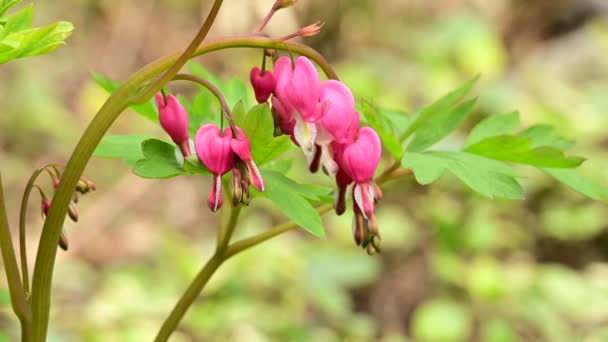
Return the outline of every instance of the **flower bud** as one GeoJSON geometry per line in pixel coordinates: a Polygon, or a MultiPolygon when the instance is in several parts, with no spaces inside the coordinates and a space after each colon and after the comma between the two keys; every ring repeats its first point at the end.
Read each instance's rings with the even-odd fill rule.
{"type": "Polygon", "coordinates": [[[79,217],[76,205],[73,201],[71,201],[68,208],[68,214],[70,218],[72,221],[77,222],[79,217]]]}
{"type": "Polygon", "coordinates": [[[68,241],[66,232],[64,227],[62,227],[58,244],[61,249],[65,251],[67,251],[69,247],[69,243],[68,241]]]}
{"type": "Polygon", "coordinates": [[[253,67],[250,73],[250,81],[254,90],[255,96],[258,103],[263,103],[267,102],[270,96],[274,92],[276,85],[276,80],[272,71],[263,71],[258,67],[253,67]]]}
{"type": "Polygon", "coordinates": [[[162,127],[169,135],[175,144],[177,144],[180,148],[184,157],[188,157],[191,153],[188,141],[189,141],[188,124],[188,114],[184,107],[180,104],[178,98],[171,94],[165,98],[161,93],[157,93],[155,98],[157,107],[159,111],[159,120],[162,127]]]}
{"type": "Polygon", "coordinates": [[[233,205],[235,206],[242,201],[243,197],[242,178],[241,172],[239,168],[233,168],[232,173],[232,191],[233,205]]]}
{"type": "Polygon", "coordinates": [[[298,0],[277,0],[274,5],[273,7],[277,9],[282,9],[290,7],[294,5],[297,1],[298,0]]]}

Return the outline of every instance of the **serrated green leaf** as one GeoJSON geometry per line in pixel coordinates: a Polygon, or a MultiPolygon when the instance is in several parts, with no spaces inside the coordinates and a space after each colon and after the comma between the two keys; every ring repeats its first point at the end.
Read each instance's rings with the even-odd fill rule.
{"type": "Polygon", "coordinates": [[[9,9],[18,4],[22,0],[0,0],[0,16],[3,16],[9,9]]]}
{"type": "Polygon", "coordinates": [[[532,144],[532,140],[524,136],[502,135],[485,139],[465,149],[466,152],[482,156],[493,159],[541,167],[562,168],[571,168],[578,167],[585,159],[578,157],[565,157],[562,151],[552,147],[543,147],[531,148],[532,144]]]}
{"type": "Polygon", "coordinates": [[[568,140],[555,135],[553,127],[548,125],[539,124],[530,127],[519,134],[520,135],[532,139],[532,147],[539,147],[543,146],[552,147],[556,148],[560,150],[564,150],[570,148],[574,145],[574,142],[568,140]]]}
{"type": "MultiPolygon", "coordinates": [[[[129,107],[139,114],[148,119],[154,122],[158,122],[158,111],[156,107],[154,98],[152,98],[145,103],[138,105],[133,105],[129,107]]],[[[100,74],[95,73],[91,73],[93,80],[103,89],[109,94],[111,94],[117,90],[121,86],[120,82],[111,79],[100,74]]]]}
{"type": "Polygon", "coordinates": [[[541,168],[541,170],[573,190],[593,199],[608,202],[608,191],[595,182],[581,175],[576,171],[572,169],[541,168]]]}
{"type": "Polygon", "coordinates": [[[422,110],[415,112],[412,114],[410,123],[401,140],[405,140],[420,127],[437,115],[448,110],[462,100],[470,91],[479,79],[479,76],[477,76],[455,90],[445,95],[437,101],[422,110]]]}
{"type": "Polygon", "coordinates": [[[511,134],[516,131],[520,123],[518,111],[509,113],[491,116],[483,120],[474,127],[468,137],[465,143],[465,147],[472,145],[485,139],[491,137],[501,135],[511,134]]]}
{"type": "Polygon", "coordinates": [[[94,153],[94,156],[102,158],[117,158],[122,159],[125,164],[130,167],[133,167],[138,160],[144,158],[142,151],[142,143],[147,140],[155,138],[150,135],[113,135],[111,136],[104,136],[94,153]]]}
{"type": "MultiPolygon", "coordinates": [[[[281,174],[274,171],[262,170],[261,172],[266,184],[265,192],[261,194],[270,199],[277,206],[280,211],[304,229],[317,236],[324,238],[325,234],[319,213],[315,209],[303,195],[297,190],[301,190],[307,186],[293,187],[294,182],[285,177],[281,174]]],[[[308,196],[316,196],[312,191],[306,190],[308,196]]]]}
{"type": "Polygon", "coordinates": [[[519,175],[505,163],[464,152],[450,151],[430,151],[421,153],[406,153],[402,160],[403,167],[412,169],[416,179],[419,183],[425,185],[434,182],[447,170],[453,174],[473,190],[489,198],[500,197],[511,199],[520,199],[524,196],[522,190],[515,178],[519,175]]]}
{"type": "Polygon", "coordinates": [[[133,168],[133,172],[140,177],[150,179],[165,179],[175,177],[186,173],[181,164],[176,157],[176,147],[175,145],[159,139],[148,139],[142,143],[141,147],[144,158],[137,161],[133,168]]]}
{"type": "Polygon", "coordinates": [[[407,151],[414,152],[420,152],[440,141],[460,126],[460,125],[470,114],[476,102],[476,99],[471,99],[463,103],[451,110],[447,110],[443,112],[439,112],[423,122],[415,132],[415,135],[412,141],[407,145],[407,151]]]}
{"type": "Polygon", "coordinates": [[[72,24],[68,22],[57,22],[46,26],[25,31],[25,39],[20,50],[19,57],[32,56],[48,53],[65,44],[65,40],[72,34],[74,28],[72,24]]]}

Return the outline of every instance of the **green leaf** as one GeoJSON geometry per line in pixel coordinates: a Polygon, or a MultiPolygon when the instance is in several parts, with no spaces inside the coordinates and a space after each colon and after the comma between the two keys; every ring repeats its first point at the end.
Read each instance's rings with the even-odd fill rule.
{"type": "MultiPolygon", "coordinates": [[[[158,110],[157,110],[154,98],[152,98],[145,103],[138,105],[133,105],[129,107],[134,110],[134,111],[146,118],[154,122],[158,122],[158,110]]],[[[111,79],[100,74],[95,73],[91,73],[92,77],[97,84],[109,94],[113,93],[121,86],[120,82],[111,79]]]]}
{"type": "Polygon", "coordinates": [[[500,197],[511,199],[520,199],[524,196],[522,190],[515,178],[519,176],[514,170],[504,163],[465,152],[449,151],[430,151],[421,153],[406,153],[402,160],[403,167],[413,169],[417,181],[424,185],[434,182],[447,170],[453,174],[473,190],[489,198],[500,197]]]}
{"type": "Polygon", "coordinates": [[[392,128],[390,120],[386,118],[382,112],[370,102],[366,101],[362,101],[360,105],[361,106],[360,110],[367,124],[377,132],[385,149],[389,151],[394,158],[398,160],[403,156],[403,150],[402,145],[392,128]]]}
{"type": "Polygon", "coordinates": [[[13,14],[9,17],[5,25],[4,25],[2,37],[6,36],[7,34],[22,31],[27,29],[31,27],[33,20],[34,11],[33,10],[33,4],[29,4],[13,14]]]}
{"type": "Polygon", "coordinates": [[[105,136],[95,150],[94,155],[101,158],[121,158],[125,164],[130,167],[133,167],[138,160],[144,158],[142,151],[142,143],[147,140],[155,138],[150,135],[115,135],[111,136],[105,136]]]}
{"type": "Polygon", "coordinates": [[[416,131],[413,139],[407,148],[407,151],[414,152],[420,152],[440,141],[448,135],[458,127],[471,112],[476,102],[476,99],[472,99],[461,104],[455,108],[449,111],[439,112],[423,122],[416,131]]]}
{"type": "Polygon", "coordinates": [[[262,104],[252,107],[244,119],[241,126],[251,145],[251,151],[255,161],[259,162],[258,158],[268,154],[265,150],[269,147],[267,146],[273,140],[274,124],[269,105],[267,104],[262,104]]]}
{"type": "Polygon", "coordinates": [[[238,101],[232,110],[232,116],[237,126],[241,126],[247,113],[244,105],[243,101],[238,101]]]}
{"type": "Polygon", "coordinates": [[[252,146],[252,151],[254,160],[259,167],[274,160],[293,148],[295,146],[292,142],[290,137],[286,135],[284,135],[274,138],[267,144],[257,146],[254,150],[254,146],[252,146]]]}
{"type": "Polygon", "coordinates": [[[532,147],[540,147],[542,146],[553,147],[560,150],[564,150],[570,148],[574,145],[574,142],[557,136],[554,132],[554,128],[548,125],[539,124],[531,127],[518,134],[532,140],[532,147]]]}
{"type": "Polygon", "coordinates": [[[3,16],[9,9],[18,4],[22,0],[0,0],[0,16],[3,16]]]}
{"type": "Polygon", "coordinates": [[[562,151],[552,147],[540,147],[532,148],[532,140],[523,136],[501,135],[502,136],[491,137],[483,140],[465,149],[466,152],[482,156],[493,159],[512,162],[540,167],[565,168],[574,168],[579,166],[585,159],[578,157],[565,157],[562,151]]]}
{"type": "Polygon", "coordinates": [[[457,89],[447,94],[434,103],[420,111],[413,113],[411,119],[410,123],[401,140],[407,139],[412,134],[418,130],[418,128],[424,125],[435,116],[448,110],[462,100],[470,91],[479,79],[479,75],[457,89]]]}
{"type": "Polygon", "coordinates": [[[320,216],[319,214],[307,199],[312,197],[317,200],[319,199],[316,193],[318,190],[312,190],[306,185],[301,185],[275,171],[263,170],[261,172],[266,184],[265,192],[261,194],[273,201],[280,211],[304,229],[317,236],[324,237],[325,235],[320,216]]]}
{"type": "Polygon", "coordinates": [[[465,147],[472,145],[485,139],[494,136],[510,134],[514,132],[519,127],[520,121],[518,112],[512,112],[510,113],[491,116],[483,120],[474,127],[468,137],[465,143],[465,147]]]}
{"type": "Polygon", "coordinates": [[[46,26],[25,31],[25,37],[24,42],[19,54],[20,57],[39,55],[49,53],[53,51],[60,46],[65,44],[65,40],[72,34],[74,27],[70,22],[61,21],[46,26]]]}
{"type": "Polygon", "coordinates": [[[148,139],[141,144],[144,158],[137,161],[133,169],[133,172],[140,177],[150,179],[165,179],[175,177],[186,173],[180,161],[177,160],[176,155],[177,150],[175,145],[159,139],[148,139]]]}
{"type": "Polygon", "coordinates": [[[211,174],[209,170],[201,163],[196,155],[191,155],[191,156],[185,159],[183,167],[185,171],[189,174],[204,174],[206,175],[211,174]]]}
{"type": "Polygon", "coordinates": [[[573,190],[593,199],[608,202],[608,192],[601,186],[595,182],[581,175],[573,169],[542,168],[541,170],[572,189],[573,190]]]}

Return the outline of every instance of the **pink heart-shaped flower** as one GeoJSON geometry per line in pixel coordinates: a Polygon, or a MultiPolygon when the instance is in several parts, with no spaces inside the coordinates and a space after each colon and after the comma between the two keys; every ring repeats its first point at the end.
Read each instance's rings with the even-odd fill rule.
{"type": "Polygon", "coordinates": [[[202,164],[203,164],[213,173],[217,175],[223,175],[232,169],[234,162],[234,157],[231,145],[232,138],[232,134],[229,127],[224,130],[223,136],[220,136],[219,128],[213,124],[205,124],[198,131],[195,138],[195,144],[196,152],[202,164]]]}
{"type": "Polygon", "coordinates": [[[377,133],[372,128],[364,127],[359,130],[358,135],[355,141],[346,145],[342,154],[342,160],[340,164],[343,166],[345,172],[357,183],[364,183],[372,180],[376,169],[380,161],[382,148],[380,139],[377,133]]]}
{"type": "Polygon", "coordinates": [[[259,67],[253,67],[250,73],[250,81],[253,87],[256,99],[260,103],[266,103],[270,96],[275,90],[276,84],[276,80],[272,71],[265,70],[263,74],[259,67]]]}

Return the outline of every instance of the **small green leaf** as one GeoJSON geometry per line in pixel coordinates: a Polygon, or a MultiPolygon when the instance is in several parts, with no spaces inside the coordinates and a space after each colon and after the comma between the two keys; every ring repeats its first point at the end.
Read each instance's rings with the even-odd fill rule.
{"type": "Polygon", "coordinates": [[[155,138],[150,135],[115,135],[111,136],[105,136],[95,150],[94,155],[101,158],[121,158],[125,164],[130,167],[133,167],[138,160],[144,158],[142,151],[142,143],[147,140],[155,138]]]}
{"type": "Polygon", "coordinates": [[[280,211],[304,229],[317,236],[324,237],[325,235],[321,220],[320,215],[305,197],[311,197],[318,198],[315,190],[310,190],[307,185],[301,185],[293,181],[279,173],[274,171],[262,170],[261,172],[266,184],[265,192],[261,194],[273,201],[280,211]]]}
{"type": "Polygon", "coordinates": [[[542,147],[532,148],[532,140],[523,136],[502,135],[485,139],[465,149],[466,152],[482,156],[493,159],[512,162],[540,167],[563,168],[574,168],[579,166],[585,159],[578,157],[565,157],[562,151],[552,147],[542,147]]]}
{"type": "Polygon", "coordinates": [[[447,170],[453,174],[473,190],[489,198],[500,197],[511,199],[520,199],[524,196],[522,190],[515,178],[519,176],[514,170],[504,163],[465,152],[449,151],[430,151],[421,153],[406,153],[402,160],[403,167],[413,169],[417,181],[424,185],[434,182],[447,170]]]}
{"type": "Polygon", "coordinates": [[[33,10],[33,4],[29,4],[11,15],[4,26],[3,33],[2,37],[8,34],[25,30],[31,27],[33,20],[34,11],[33,10]]]}
{"type": "Polygon", "coordinates": [[[519,127],[520,121],[518,112],[512,112],[510,113],[490,116],[479,123],[473,128],[465,143],[465,148],[487,138],[500,135],[512,134],[519,127]]]}
{"type": "Polygon", "coordinates": [[[439,112],[422,123],[415,132],[415,136],[407,148],[407,151],[414,152],[420,152],[440,141],[448,135],[458,127],[471,112],[476,102],[476,98],[463,103],[451,110],[447,110],[443,112],[439,112]]]}
{"type": "Polygon", "coordinates": [[[18,4],[22,0],[0,0],[0,16],[3,16],[9,9],[18,4]]]}
{"type": "Polygon", "coordinates": [[[553,147],[560,150],[564,150],[573,147],[574,142],[568,140],[555,135],[554,128],[548,125],[539,124],[530,127],[519,134],[532,140],[532,148],[544,146],[549,147],[553,147]]]}
{"type": "MultiPolygon", "coordinates": [[[[152,98],[145,103],[138,105],[133,105],[129,107],[139,114],[148,119],[154,122],[158,122],[158,110],[157,110],[154,98],[152,98]]],[[[111,94],[117,90],[121,86],[120,82],[111,79],[100,74],[95,73],[91,73],[92,77],[97,84],[109,94],[111,94]]]]}
{"type": "Polygon", "coordinates": [[[137,161],[133,169],[133,172],[140,177],[150,179],[165,179],[175,177],[186,173],[181,164],[177,159],[176,154],[177,151],[175,145],[159,139],[148,139],[142,143],[142,150],[144,158],[137,161]]]}
{"type": "Polygon", "coordinates": [[[572,189],[573,190],[593,199],[608,202],[608,192],[601,186],[595,182],[581,175],[573,169],[542,168],[541,170],[572,189]]]}
{"type": "Polygon", "coordinates": [[[447,94],[434,103],[420,111],[418,111],[412,114],[410,123],[402,138],[402,141],[406,139],[435,116],[448,110],[462,100],[470,91],[479,79],[479,75],[457,89],[447,94]]]}

